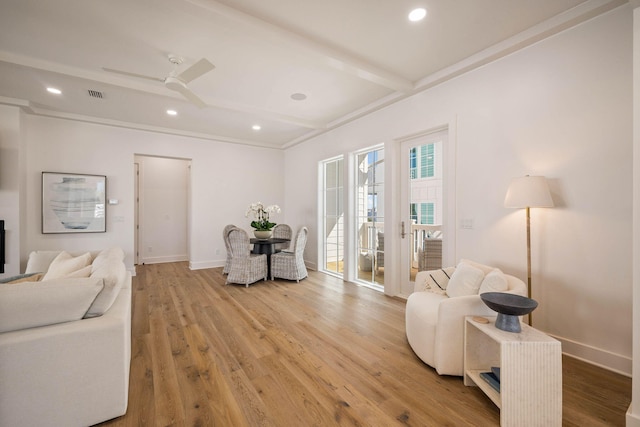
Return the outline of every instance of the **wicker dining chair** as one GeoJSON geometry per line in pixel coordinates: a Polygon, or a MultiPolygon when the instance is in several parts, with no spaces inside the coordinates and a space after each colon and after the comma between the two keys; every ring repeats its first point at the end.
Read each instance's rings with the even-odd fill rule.
{"type": "Polygon", "coordinates": [[[225,246],[226,250],[226,259],[225,264],[223,270],[223,274],[228,274],[230,270],[231,264],[231,251],[229,239],[229,232],[233,229],[238,228],[234,225],[230,224],[225,226],[222,233],[225,246]]]}
{"type": "Polygon", "coordinates": [[[236,227],[229,232],[229,236],[231,255],[231,264],[229,273],[225,284],[232,283],[244,284],[246,286],[261,279],[266,280],[268,275],[268,267],[266,254],[252,254],[250,250],[250,240],[247,232],[236,227]]]}
{"type": "MultiPolygon", "coordinates": [[[[291,240],[292,236],[292,229],[289,225],[285,224],[277,224],[273,229],[272,238],[283,238],[291,240]]],[[[290,242],[275,244],[276,252],[280,252],[282,250],[287,250],[290,246],[290,242]]]]}
{"type": "Polygon", "coordinates": [[[303,279],[308,275],[303,256],[304,251],[307,240],[308,228],[302,227],[297,234],[289,249],[271,255],[271,277],[272,281],[276,277],[291,280],[295,280],[298,282],[303,279]]]}

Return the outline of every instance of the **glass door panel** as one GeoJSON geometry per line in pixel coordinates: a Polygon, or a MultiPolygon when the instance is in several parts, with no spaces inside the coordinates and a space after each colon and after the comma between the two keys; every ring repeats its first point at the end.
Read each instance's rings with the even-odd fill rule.
{"type": "Polygon", "coordinates": [[[384,150],[379,148],[356,155],[356,206],[355,210],[356,216],[357,275],[358,281],[363,282],[372,287],[382,290],[384,285],[384,150]]]}
{"type": "Polygon", "coordinates": [[[343,197],[343,160],[341,158],[326,161],[322,163],[323,187],[322,209],[323,215],[322,253],[323,261],[321,268],[324,271],[342,275],[343,271],[344,251],[344,220],[343,197]]]}
{"type": "Polygon", "coordinates": [[[402,269],[401,280],[407,280],[413,282],[418,271],[435,269],[442,267],[443,211],[444,207],[443,194],[443,147],[446,142],[447,136],[447,131],[440,131],[402,142],[402,155],[406,157],[402,164],[403,185],[406,188],[401,191],[402,197],[402,216],[404,224],[405,235],[401,249],[402,269]]]}

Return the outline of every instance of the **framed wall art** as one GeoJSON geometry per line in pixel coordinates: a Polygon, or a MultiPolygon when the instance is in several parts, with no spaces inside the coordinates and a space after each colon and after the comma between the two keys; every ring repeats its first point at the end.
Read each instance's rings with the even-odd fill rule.
{"type": "Polygon", "coordinates": [[[70,173],[42,172],[42,233],[87,233],[106,232],[106,175],[90,175],[70,173]]]}

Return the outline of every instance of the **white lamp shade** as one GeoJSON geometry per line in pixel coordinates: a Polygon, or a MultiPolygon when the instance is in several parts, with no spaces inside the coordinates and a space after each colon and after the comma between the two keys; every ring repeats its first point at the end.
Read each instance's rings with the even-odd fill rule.
{"type": "Polygon", "coordinates": [[[507,192],[504,203],[505,207],[512,208],[543,207],[554,207],[553,202],[546,179],[542,176],[530,176],[526,176],[512,179],[507,192]]]}

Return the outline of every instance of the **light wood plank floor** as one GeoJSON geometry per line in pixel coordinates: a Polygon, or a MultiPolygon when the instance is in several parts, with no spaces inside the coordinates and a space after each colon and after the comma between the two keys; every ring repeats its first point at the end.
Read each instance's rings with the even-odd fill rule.
{"type": "MultiPolygon", "coordinates": [[[[413,354],[406,340],[404,328],[404,302],[367,288],[343,282],[333,277],[314,272],[302,282],[275,281],[259,282],[251,286],[225,285],[221,269],[190,271],[186,262],[138,266],[138,274],[134,279],[132,353],[129,405],[126,416],[106,422],[102,426],[347,426],[495,426],[499,424],[499,411],[478,389],[464,386],[460,377],[439,376],[413,354]]],[[[564,426],[622,426],[631,395],[631,380],[565,356],[563,362],[564,426]]]]}

